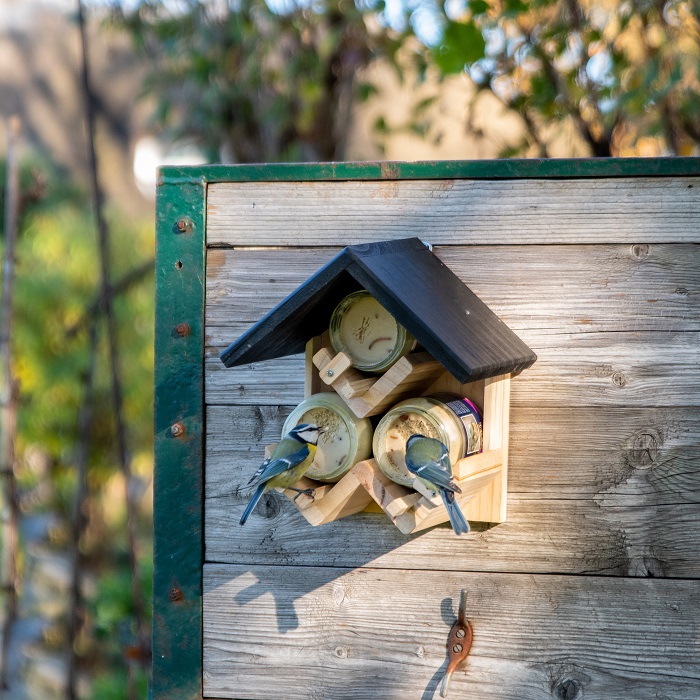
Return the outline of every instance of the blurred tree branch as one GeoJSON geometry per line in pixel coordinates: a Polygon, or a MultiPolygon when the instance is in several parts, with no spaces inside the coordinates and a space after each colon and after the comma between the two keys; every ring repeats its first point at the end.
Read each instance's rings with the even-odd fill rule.
{"type": "MultiPolygon", "coordinates": [[[[111,260],[109,231],[104,214],[104,197],[99,181],[97,156],[95,146],[95,103],[90,80],[89,51],[82,0],[77,0],[78,20],[82,53],[81,69],[80,73],[84,98],[87,133],[87,140],[91,177],[91,188],[95,220],[98,236],[98,250],[100,265],[100,299],[106,324],[113,414],[115,426],[118,459],[123,478],[127,514],[126,523],[126,535],[132,586],[132,596],[134,616],[139,644],[143,648],[147,647],[148,631],[138,565],[136,530],[136,507],[129,488],[132,479],[131,456],[128,449],[123,407],[123,393],[119,362],[116,319],[113,308],[113,295],[111,283],[111,260]]],[[[135,700],[136,694],[133,676],[129,667],[127,677],[128,681],[127,692],[130,700],[135,700]]]]}
{"type": "Polygon", "coordinates": [[[4,618],[2,630],[2,652],[0,672],[0,690],[4,691],[9,689],[8,655],[13,628],[17,615],[19,582],[18,561],[18,535],[19,507],[15,467],[15,442],[17,426],[17,404],[19,384],[13,375],[12,354],[13,297],[15,269],[15,248],[20,208],[19,145],[21,126],[19,117],[12,117],[8,124],[7,168],[4,228],[5,237],[2,270],[2,298],[0,302],[0,472],[3,478],[2,501],[2,559],[1,574],[4,608],[4,618]]]}

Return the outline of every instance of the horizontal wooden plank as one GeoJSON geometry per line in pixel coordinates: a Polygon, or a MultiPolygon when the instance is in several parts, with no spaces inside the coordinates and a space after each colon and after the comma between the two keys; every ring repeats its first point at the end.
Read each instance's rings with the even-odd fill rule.
{"type": "Polygon", "coordinates": [[[212,183],[207,189],[207,245],[293,245],[322,246],[341,237],[345,245],[416,236],[435,244],[510,244],[515,237],[519,243],[605,243],[700,242],[700,177],[691,177],[554,180],[491,180],[291,182],[212,183]]]}
{"type": "Polygon", "coordinates": [[[389,568],[451,569],[457,561],[468,570],[690,577],[700,575],[700,413],[697,409],[663,408],[596,410],[514,407],[511,413],[508,522],[467,537],[456,538],[448,527],[439,527],[416,536],[405,537],[381,515],[365,514],[312,529],[287,500],[272,493],[242,529],[237,523],[249,495],[244,486],[262,459],[264,446],[277,441],[290,407],[215,407],[207,408],[207,428],[205,530],[205,560],[234,563],[290,563],[309,566],[375,566],[389,568]]]}
{"type": "MultiPolygon", "coordinates": [[[[561,406],[700,406],[700,332],[665,333],[661,332],[591,333],[548,335],[539,330],[521,332],[521,337],[538,355],[537,362],[513,380],[511,399],[513,404],[532,407],[552,405],[561,406]]],[[[205,399],[207,404],[298,404],[303,398],[304,363],[301,355],[226,369],[217,357],[225,344],[211,345],[213,338],[224,334],[225,330],[209,327],[205,361],[205,399]]]]}
{"type": "Polygon", "coordinates": [[[467,616],[474,628],[474,641],[465,671],[455,672],[448,696],[505,700],[568,698],[620,698],[682,700],[696,696],[700,683],[700,646],[697,633],[700,593],[697,582],[497,574],[273,566],[204,565],[204,693],[208,697],[268,700],[281,694],[290,700],[366,700],[370,698],[433,698],[446,665],[446,641],[462,587],[468,591],[467,616]]]}
{"type": "MultiPolygon", "coordinates": [[[[614,331],[661,331],[700,330],[700,249],[695,245],[616,245],[536,246],[493,246],[435,247],[435,254],[516,332],[537,329],[560,333],[614,331]]],[[[340,248],[304,249],[291,248],[282,250],[208,250],[206,325],[225,329],[230,323],[253,324],[336,255],[340,248]]],[[[220,342],[230,342],[235,339],[228,335],[220,342]]]]}
{"type": "MultiPolygon", "coordinates": [[[[539,361],[514,382],[513,402],[602,405],[699,405],[700,320],[700,247],[687,245],[522,246],[438,248],[436,252],[538,355],[539,361]]],[[[295,249],[281,250],[209,250],[208,261],[207,300],[207,402],[212,403],[298,403],[302,395],[301,358],[295,357],[225,370],[217,354],[336,253],[337,249],[295,249]]]]}

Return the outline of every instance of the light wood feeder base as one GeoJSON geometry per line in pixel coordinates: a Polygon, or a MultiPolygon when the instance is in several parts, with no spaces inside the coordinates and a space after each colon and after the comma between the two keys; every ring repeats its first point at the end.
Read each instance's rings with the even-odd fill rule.
{"type": "MultiPolygon", "coordinates": [[[[433,374],[421,392],[411,389],[411,396],[448,392],[467,397],[483,410],[483,452],[459,460],[453,466],[453,474],[463,493],[457,494],[457,500],[467,520],[494,523],[506,521],[509,416],[510,396],[510,374],[462,385],[441,367],[438,375],[433,374]]],[[[294,485],[296,489],[315,489],[314,498],[289,490],[283,491],[311,525],[317,526],[361,512],[383,512],[403,534],[408,534],[449,521],[448,515],[439,495],[434,495],[417,479],[410,489],[394,482],[381,471],[373,458],[358,463],[336,483],[324,483],[304,478],[294,485]]],[[[336,384],[319,386],[319,374],[309,370],[308,361],[310,351],[307,347],[307,395],[323,390],[337,390],[352,410],[357,397],[346,398],[336,384]]],[[[385,411],[404,397],[389,392],[374,405],[382,407],[376,413],[385,411]]],[[[378,379],[369,379],[373,384],[362,398],[393,371],[394,367],[378,379]]],[[[322,347],[318,347],[313,351],[314,365],[322,347]]],[[[321,363],[321,371],[329,365],[321,363]]]]}

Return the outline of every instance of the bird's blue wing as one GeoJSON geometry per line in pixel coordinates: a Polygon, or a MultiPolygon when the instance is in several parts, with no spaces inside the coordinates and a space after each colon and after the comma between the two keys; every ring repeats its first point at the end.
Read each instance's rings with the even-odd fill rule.
{"type": "Polygon", "coordinates": [[[282,473],[298,465],[309,456],[309,450],[308,445],[304,445],[301,449],[296,452],[283,456],[271,459],[260,475],[259,482],[265,482],[282,473]]]}
{"type": "Polygon", "coordinates": [[[251,478],[247,484],[250,485],[259,480],[260,477],[263,473],[272,460],[272,456],[263,462],[255,473],[251,478]]]}
{"type": "Polygon", "coordinates": [[[248,482],[249,486],[258,482],[269,465],[275,460],[282,458],[286,458],[299,451],[301,442],[287,438],[283,438],[275,448],[272,455],[263,462],[248,482]]]}
{"type": "Polygon", "coordinates": [[[444,471],[451,477],[453,473],[451,463],[447,449],[445,448],[442,453],[439,459],[437,460],[439,464],[439,468],[444,471]]]}
{"type": "Polygon", "coordinates": [[[418,477],[427,481],[433,484],[439,488],[454,492],[461,492],[452,479],[451,473],[444,470],[438,462],[432,461],[412,469],[409,464],[409,470],[418,477]]]}

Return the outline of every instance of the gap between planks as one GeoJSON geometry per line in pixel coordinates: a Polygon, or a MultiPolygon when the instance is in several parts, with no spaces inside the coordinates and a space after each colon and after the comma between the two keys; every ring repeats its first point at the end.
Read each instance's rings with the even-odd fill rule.
{"type": "MultiPolygon", "coordinates": [[[[592,573],[550,572],[532,571],[534,572],[518,571],[471,569],[449,569],[439,569],[440,574],[463,574],[509,576],[520,576],[587,578],[656,582],[671,581],[700,581],[700,577],[690,577],[668,576],[658,577],[592,573]]],[[[331,569],[350,572],[355,570],[366,569],[379,573],[384,572],[393,574],[397,572],[426,571],[436,572],[436,569],[413,567],[397,567],[353,566],[295,563],[276,564],[265,561],[258,564],[242,561],[222,561],[205,559],[203,564],[230,567],[236,566],[249,567],[262,566],[266,568],[293,569],[331,569]]]]}

